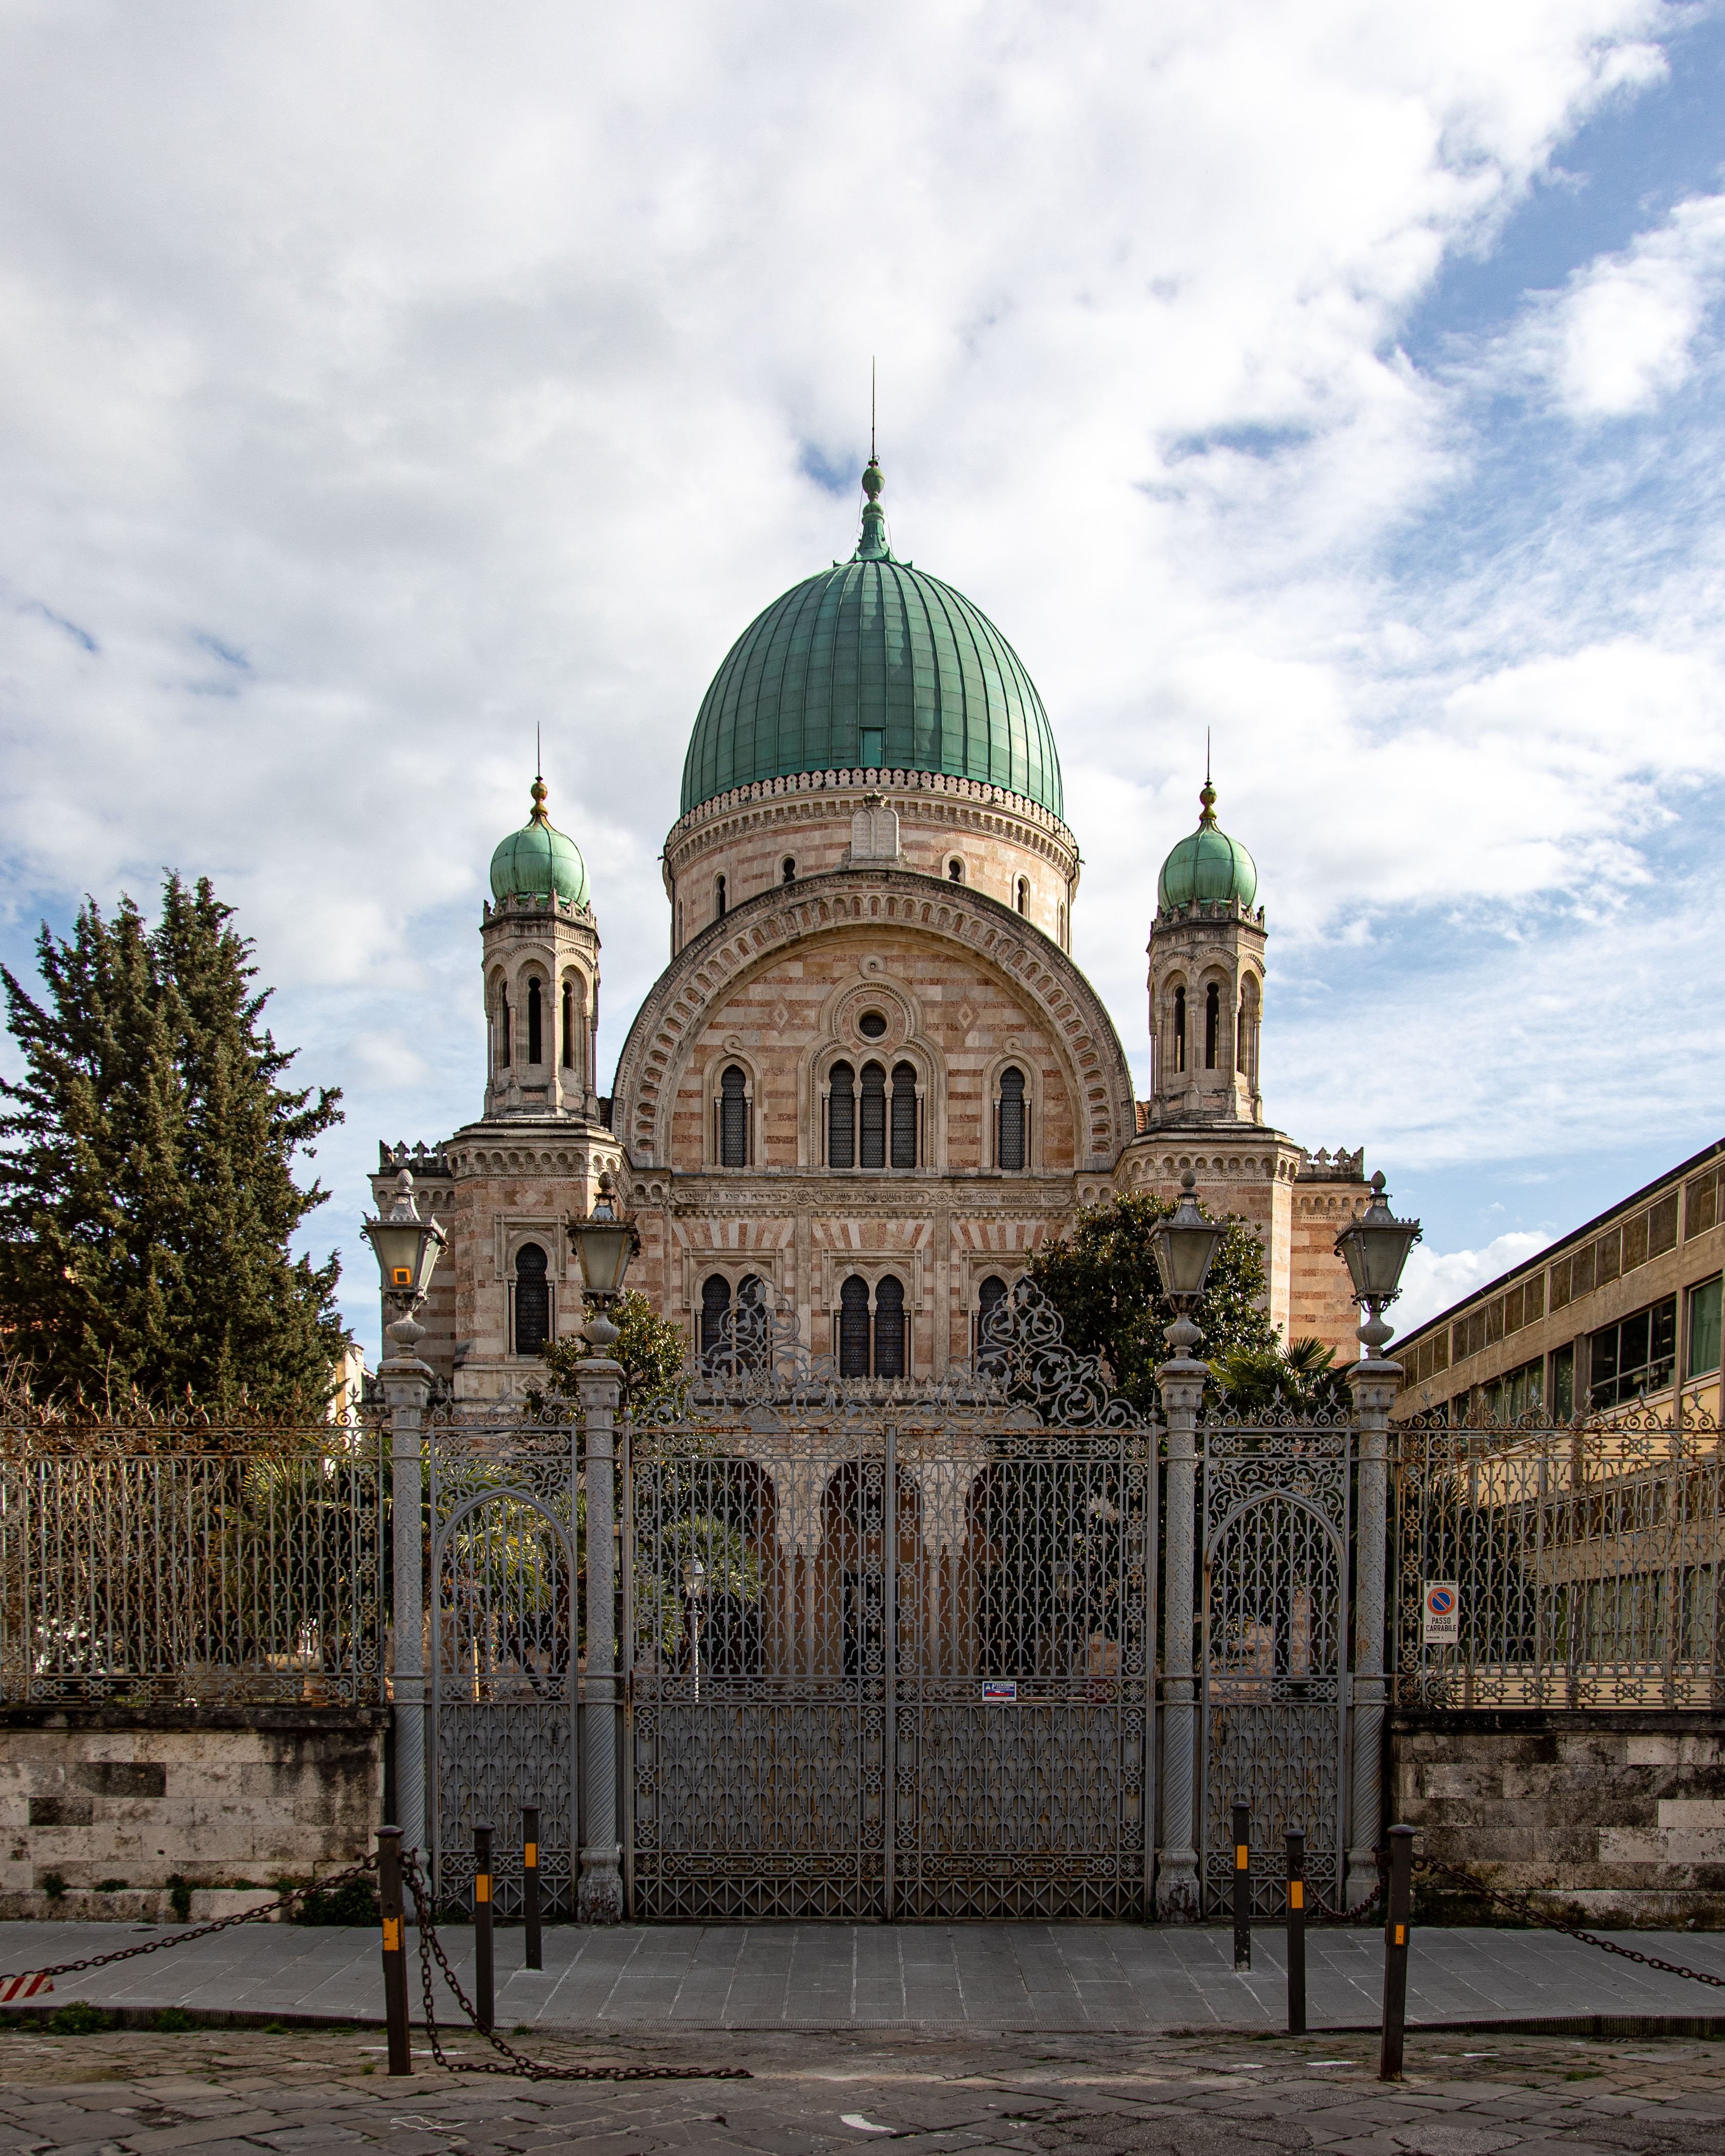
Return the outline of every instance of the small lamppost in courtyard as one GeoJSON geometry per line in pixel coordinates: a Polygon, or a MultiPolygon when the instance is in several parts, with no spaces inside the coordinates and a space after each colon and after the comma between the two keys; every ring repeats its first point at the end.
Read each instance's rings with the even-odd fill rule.
{"type": "Polygon", "coordinates": [[[397,1177],[395,1201],[388,1214],[362,1223],[377,1258],[385,1309],[397,1313],[386,1327],[386,1344],[393,1348],[379,1363],[378,1378],[390,1418],[394,1640],[392,1694],[395,1714],[396,1817],[404,1851],[424,1845],[424,1695],[423,1656],[422,1451],[434,1373],[413,1352],[425,1331],[415,1320],[448,1238],[437,1220],[421,1218],[411,1173],[404,1168],[397,1177]]]}

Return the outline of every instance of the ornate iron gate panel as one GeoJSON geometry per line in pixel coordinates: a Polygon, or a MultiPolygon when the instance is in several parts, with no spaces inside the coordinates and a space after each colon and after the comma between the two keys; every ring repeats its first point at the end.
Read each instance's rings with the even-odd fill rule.
{"type": "Polygon", "coordinates": [[[1153,1435],[1061,1343],[1052,1310],[1022,1294],[991,1317],[980,1364],[939,1385],[906,1389],[843,1380],[802,1350],[784,1314],[710,1364],[690,1387],[686,1415],[633,1430],[625,1482],[625,1639],[629,1717],[625,1876],[629,1912],[640,1919],[725,1920],[1130,1917],[1145,1912],[1156,1536],[1153,1435]]]}
{"type": "Polygon", "coordinates": [[[496,1829],[495,1898],[501,1915],[517,1913],[521,1892],[520,1810],[525,1803],[541,1806],[541,1903],[547,1914],[572,1916],[577,1818],[576,1673],[580,1633],[576,1431],[563,1424],[465,1423],[452,1417],[434,1424],[429,1450],[431,1752],[428,1826],[439,1901],[465,1902],[472,1892],[472,1825],[487,1820],[496,1829]]]}
{"type": "Polygon", "coordinates": [[[1265,1856],[1255,1867],[1255,1913],[1267,1917],[1281,1912],[1280,1850],[1287,1827],[1305,1829],[1307,1876],[1315,1894],[1336,1907],[1343,1881],[1350,1431],[1320,1421],[1242,1428],[1220,1421],[1203,1431],[1200,1876],[1204,1912],[1219,1915],[1231,1904],[1234,1861],[1230,1807],[1239,1793],[1250,1804],[1254,1845],[1265,1856]]]}

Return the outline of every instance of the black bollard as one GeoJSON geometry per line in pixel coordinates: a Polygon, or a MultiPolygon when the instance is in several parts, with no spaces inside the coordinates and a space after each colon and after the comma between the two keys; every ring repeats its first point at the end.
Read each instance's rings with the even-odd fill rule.
{"type": "Polygon", "coordinates": [[[1232,1809],[1234,1855],[1233,1897],[1234,1966],[1236,1972],[1250,1971],[1251,1965],[1250,1918],[1251,1915],[1251,1895],[1249,1804],[1244,1794],[1235,1799],[1232,1809]]]}
{"type": "Polygon", "coordinates": [[[1306,1940],[1305,1929],[1305,1837],[1302,1829],[1289,1828],[1286,1834],[1286,1964],[1288,2034],[1303,2035],[1307,2029],[1306,1940]]]}
{"type": "Polygon", "coordinates": [[[1399,2079],[1403,2070],[1411,1893],[1412,1847],[1415,1830],[1404,1825],[1391,1828],[1388,1913],[1385,1928],[1385,1958],[1379,2078],[1385,2081],[1399,2079]]]}
{"type": "Polygon", "coordinates": [[[525,1926],[525,1967],[536,1970],[542,1969],[539,1861],[540,1808],[529,1805],[522,1807],[523,1854],[523,1910],[525,1926]]]}
{"type": "Polygon", "coordinates": [[[489,2031],[494,2025],[495,1966],[493,1921],[492,1826],[477,1822],[474,1828],[475,1871],[474,1886],[474,1917],[475,1934],[475,2006],[478,2025],[489,2031]]]}
{"type": "Polygon", "coordinates": [[[392,2076],[412,2074],[408,1983],[403,1931],[404,1913],[399,1827],[386,1826],[377,1835],[378,1874],[383,1983],[386,2009],[388,2073],[392,2076]]]}

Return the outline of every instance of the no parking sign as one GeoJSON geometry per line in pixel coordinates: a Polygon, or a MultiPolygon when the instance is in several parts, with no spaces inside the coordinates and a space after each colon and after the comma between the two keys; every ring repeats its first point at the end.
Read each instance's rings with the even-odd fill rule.
{"type": "Polygon", "coordinates": [[[1423,1599],[1423,1640],[1425,1644],[1459,1644],[1459,1586],[1457,1583],[1429,1582],[1425,1584],[1423,1599]]]}

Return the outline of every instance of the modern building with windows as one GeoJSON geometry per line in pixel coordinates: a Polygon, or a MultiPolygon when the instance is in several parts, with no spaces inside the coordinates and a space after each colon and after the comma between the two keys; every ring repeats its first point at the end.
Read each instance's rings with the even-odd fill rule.
{"type": "Polygon", "coordinates": [[[1562,1420],[1645,1403],[1656,1410],[1672,1409],[1680,1395],[1712,1415],[1720,1409],[1722,1265],[1725,1265],[1725,1139],[1721,1139],[1417,1329],[1392,1350],[1408,1373],[1395,1412],[1399,1419],[1435,1410],[1454,1424],[1539,1414],[1562,1420]]]}
{"type": "Polygon", "coordinates": [[[1310,1152],[1266,1123],[1258,1071],[1268,932],[1251,855],[1219,828],[1207,776],[1197,825],[1167,855],[1148,941],[1151,1097],[1137,1101],[1116,1025],[1070,952],[1081,866],[1050,720],[1018,654],[972,601],[892,552],[872,461],[854,554],[787,591],[747,628],[719,667],[696,716],[664,858],[670,962],[634,1019],[608,1096],[593,1071],[600,947],[586,869],[576,844],[552,825],[538,779],[527,824],[495,850],[481,935],[489,1051],[482,1115],[439,1146],[382,1147],[377,1187],[409,1165],[451,1235],[429,1301],[422,1353],[464,1398],[508,1397],[534,1379],[545,1342],[580,1324],[578,1270],[567,1229],[608,1171],[639,1224],[641,1246],[629,1279],[701,1348],[723,1344],[742,1312],[768,1300],[794,1308],[803,1337],[850,1376],[922,1379],[972,1354],[979,1317],[1081,1209],[1132,1189],[1175,1194],[1188,1167],[1210,1209],[1249,1220],[1265,1244],[1270,1311],[1287,1338],[1313,1335],[1348,1353],[1356,1318],[1334,1235],[1368,1198],[1358,1151],[1310,1152]]]}

